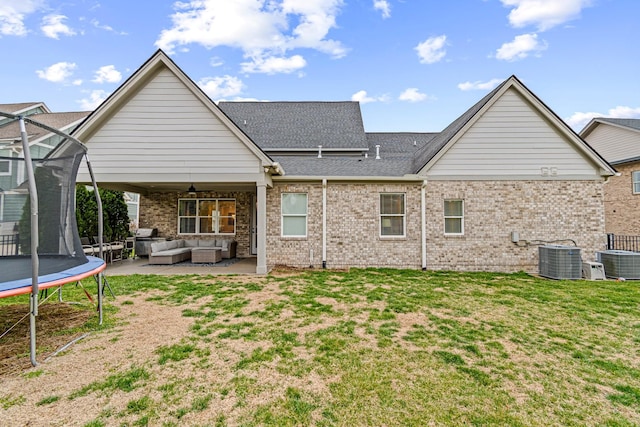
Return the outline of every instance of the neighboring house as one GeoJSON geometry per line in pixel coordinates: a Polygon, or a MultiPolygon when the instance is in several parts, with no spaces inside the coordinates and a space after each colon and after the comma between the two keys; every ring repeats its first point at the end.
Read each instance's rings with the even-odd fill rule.
{"type": "MultiPolygon", "coordinates": [[[[366,133],[358,102],[226,102],[216,105],[163,51],[157,51],[77,128],[73,135],[87,144],[98,183],[104,187],[140,193],[140,227],[157,227],[162,236],[174,238],[232,238],[238,242],[238,256],[257,255],[257,273],[264,273],[276,265],[337,268],[358,267],[396,267],[446,270],[538,271],[538,244],[550,243],[574,244],[583,249],[583,259],[592,261],[596,251],[605,249],[603,182],[616,171],[515,77],[510,77],[440,133],[366,133]]],[[[86,170],[80,170],[78,182],[90,182],[86,170]]]]}
{"type": "Polygon", "coordinates": [[[605,226],[607,233],[626,235],[640,235],[640,119],[602,118],[594,118],[580,133],[581,137],[603,156],[619,172],[619,176],[611,177],[604,187],[605,201],[605,226]]]}
{"type": "MultiPolygon", "coordinates": [[[[3,224],[0,234],[4,233],[13,228],[13,224],[19,220],[22,213],[23,199],[28,196],[23,192],[9,189],[16,189],[26,178],[26,172],[23,164],[9,159],[24,158],[20,127],[17,121],[0,116],[0,224],[3,224]]],[[[0,104],[0,112],[23,116],[58,130],[69,133],[91,113],[89,112],[76,112],[52,113],[43,102],[32,103],[0,104]]],[[[33,159],[43,158],[60,142],[62,137],[55,133],[25,121],[25,128],[29,140],[30,154],[33,159]]]]}

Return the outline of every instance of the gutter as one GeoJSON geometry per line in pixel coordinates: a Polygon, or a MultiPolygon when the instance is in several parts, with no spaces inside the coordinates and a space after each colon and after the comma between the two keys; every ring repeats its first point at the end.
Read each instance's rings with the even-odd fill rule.
{"type": "Polygon", "coordinates": [[[289,175],[287,176],[273,176],[273,181],[322,181],[325,179],[330,179],[333,181],[366,181],[373,182],[371,181],[382,182],[422,182],[425,177],[416,175],[392,176],[385,177],[383,176],[333,176],[329,177],[302,175],[289,175]]]}

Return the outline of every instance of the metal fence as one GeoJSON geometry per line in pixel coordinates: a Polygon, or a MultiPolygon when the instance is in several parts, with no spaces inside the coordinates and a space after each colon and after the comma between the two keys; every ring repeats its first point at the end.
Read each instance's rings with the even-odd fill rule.
{"type": "Polygon", "coordinates": [[[0,235],[0,256],[13,256],[19,254],[19,245],[20,241],[19,234],[11,234],[7,235],[0,235]]]}
{"type": "Polygon", "coordinates": [[[640,236],[624,235],[616,235],[611,233],[607,235],[607,250],[623,250],[636,252],[640,252],[640,236]]]}

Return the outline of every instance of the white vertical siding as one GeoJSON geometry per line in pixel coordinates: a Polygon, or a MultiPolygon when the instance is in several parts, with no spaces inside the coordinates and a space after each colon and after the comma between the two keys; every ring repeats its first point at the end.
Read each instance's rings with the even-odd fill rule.
{"type": "Polygon", "coordinates": [[[598,170],[534,108],[514,89],[510,89],[501,96],[437,162],[427,173],[432,177],[459,176],[490,177],[495,178],[514,176],[542,177],[541,168],[555,168],[558,176],[589,176],[598,177],[598,170]]]}
{"type": "Polygon", "coordinates": [[[638,157],[640,156],[640,132],[636,132],[611,125],[602,123],[598,123],[594,130],[586,136],[585,140],[601,155],[609,162],[613,162],[638,157]]]}
{"type": "Polygon", "coordinates": [[[118,111],[87,141],[94,171],[99,181],[114,182],[147,182],[154,180],[165,182],[175,182],[188,181],[190,176],[209,174],[220,176],[224,174],[257,174],[260,170],[261,163],[254,153],[241,141],[168,69],[163,69],[118,111]]]}

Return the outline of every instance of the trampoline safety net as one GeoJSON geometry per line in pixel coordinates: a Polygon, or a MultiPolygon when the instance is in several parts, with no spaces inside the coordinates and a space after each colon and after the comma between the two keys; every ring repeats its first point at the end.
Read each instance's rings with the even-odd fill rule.
{"type": "MultiPolygon", "coordinates": [[[[40,276],[74,267],[87,262],[77,230],[75,211],[75,188],[77,171],[87,149],[75,140],[63,138],[61,142],[41,158],[32,158],[39,207],[38,212],[40,276]]],[[[31,214],[29,186],[24,156],[16,143],[12,148],[0,150],[0,282],[4,282],[31,277],[31,264],[24,261],[31,256],[31,214]]]]}

